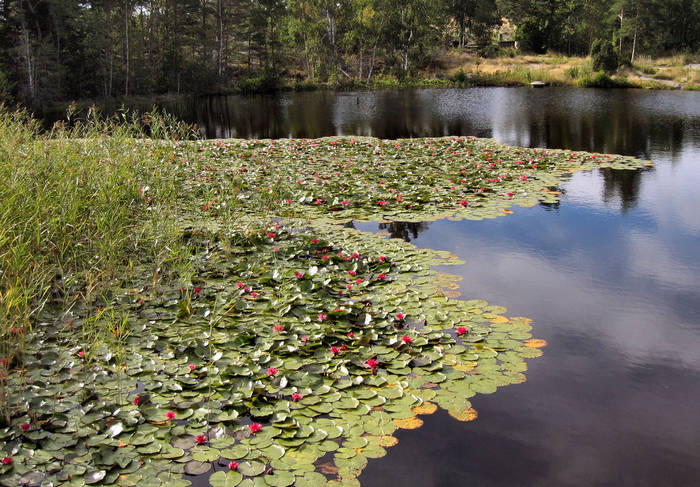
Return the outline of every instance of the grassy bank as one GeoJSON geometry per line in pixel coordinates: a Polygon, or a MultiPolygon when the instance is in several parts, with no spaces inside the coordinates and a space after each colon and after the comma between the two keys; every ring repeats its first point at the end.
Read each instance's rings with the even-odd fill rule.
{"type": "Polygon", "coordinates": [[[555,54],[539,55],[518,55],[487,58],[476,57],[466,53],[452,50],[436,59],[433,65],[408,77],[401,78],[388,74],[375,75],[369,83],[347,78],[340,78],[334,83],[316,83],[305,81],[249,79],[233,87],[233,93],[247,93],[282,90],[301,91],[323,89],[339,89],[344,90],[425,87],[528,86],[535,80],[554,86],[590,87],[611,88],[676,89],[700,90],[700,65],[695,57],[683,55],[654,59],[642,56],[633,63],[621,66],[616,73],[608,74],[593,71],[591,57],[569,57],[555,54]]]}

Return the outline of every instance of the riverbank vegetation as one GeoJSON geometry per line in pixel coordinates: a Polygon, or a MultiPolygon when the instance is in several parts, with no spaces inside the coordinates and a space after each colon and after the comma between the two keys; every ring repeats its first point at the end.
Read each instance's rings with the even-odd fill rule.
{"type": "MultiPolygon", "coordinates": [[[[13,0],[0,3],[0,99],[37,107],[75,99],[124,97],[138,95],[223,93],[272,90],[288,85],[298,89],[321,86],[354,86],[377,87],[389,85],[440,84],[444,81],[440,60],[448,52],[467,52],[475,62],[495,58],[505,63],[509,55],[554,52],[572,56],[587,56],[596,40],[612,45],[622,67],[648,63],[649,57],[687,54],[687,63],[673,70],[684,70],[696,61],[699,46],[700,0],[597,0],[592,2],[484,0],[351,0],[335,1],[277,0],[173,2],[169,1],[81,2],[58,0],[13,0]]],[[[474,84],[522,82],[523,78],[547,78],[564,83],[576,73],[539,73],[532,66],[520,72],[503,70],[497,75],[480,68],[464,70],[474,84]]],[[[647,86],[668,85],[667,81],[697,86],[696,81],[681,82],[684,73],[658,69],[656,62],[635,83],[647,86]]]]}
{"type": "Polygon", "coordinates": [[[395,429],[420,427],[420,416],[442,408],[463,422],[476,418],[468,398],[525,381],[526,359],[538,357],[545,342],[532,338],[529,319],[505,316],[506,309],[478,299],[455,300],[456,279],[431,270],[432,265],[458,263],[452,256],[352,229],[353,220],[423,221],[443,217],[478,219],[508,216],[514,206],[557,202],[556,185],[572,171],[602,167],[641,168],[643,162],[627,157],[503,146],[492,140],[465,138],[390,140],[365,138],[193,141],[191,130],[156,114],[92,121],[42,134],[36,122],[22,113],[0,113],[0,151],[5,161],[0,180],[0,304],[3,314],[0,365],[0,484],[10,486],[48,483],[72,485],[190,485],[192,476],[207,475],[210,486],[354,485],[369,459],[382,457],[395,442],[395,429]]]}

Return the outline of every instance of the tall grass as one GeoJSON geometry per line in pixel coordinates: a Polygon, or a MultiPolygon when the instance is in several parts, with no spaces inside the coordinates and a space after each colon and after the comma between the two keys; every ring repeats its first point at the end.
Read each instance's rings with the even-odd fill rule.
{"type": "Polygon", "coordinates": [[[26,112],[9,112],[0,105],[0,274],[0,381],[8,369],[21,362],[24,336],[31,331],[33,320],[48,302],[87,300],[108,280],[127,266],[131,255],[157,254],[177,234],[166,224],[178,194],[178,179],[167,172],[167,164],[176,146],[173,140],[193,136],[192,129],[160,114],[133,115],[121,114],[110,119],[102,119],[92,111],[89,120],[71,121],[71,126],[61,125],[46,133],[26,112]]]}

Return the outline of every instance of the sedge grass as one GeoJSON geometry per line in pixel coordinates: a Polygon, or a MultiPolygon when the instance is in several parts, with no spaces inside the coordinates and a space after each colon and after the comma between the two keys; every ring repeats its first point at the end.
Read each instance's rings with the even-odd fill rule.
{"type": "MultiPolygon", "coordinates": [[[[138,117],[123,113],[110,119],[102,119],[92,111],[91,119],[72,122],[71,128],[60,124],[47,132],[42,131],[38,123],[24,111],[11,112],[0,106],[0,266],[0,388],[6,371],[21,364],[24,336],[30,332],[35,318],[50,301],[65,305],[97,295],[109,280],[134,263],[130,259],[135,255],[158,262],[178,259],[167,254],[177,253],[176,226],[172,223],[178,192],[178,177],[167,171],[167,162],[179,148],[174,140],[193,136],[192,129],[156,112],[138,117]]],[[[185,144],[178,150],[188,150],[185,144]]]]}

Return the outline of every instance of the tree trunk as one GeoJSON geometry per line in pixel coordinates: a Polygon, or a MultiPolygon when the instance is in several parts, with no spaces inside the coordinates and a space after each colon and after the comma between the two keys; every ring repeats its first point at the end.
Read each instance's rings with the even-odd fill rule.
{"type": "Polygon", "coordinates": [[[622,8],[618,17],[620,20],[620,24],[619,43],[619,53],[621,57],[623,50],[623,33],[624,11],[624,7],[623,10],[622,8]]]}
{"type": "Polygon", "coordinates": [[[129,35],[130,5],[128,0],[125,3],[125,69],[125,96],[129,96],[129,89],[130,67],[130,58],[129,35]]]}
{"type": "Polygon", "coordinates": [[[635,59],[636,53],[637,42],[638,26],[639,12],[640,8],[637,4],[637,8],[635,20],[635,27],[633,41],[633,46],[632,48],[631,61],[629,62],[633,63],[635,59]]]}
{"type": "Polygon", "coordinates": [[[20,1],[20,17],[22,33],[22,37],[24,42],[24,46],[26,61],[27,77],[29,96],[32,103],[35,101],[36,95],[35,85],[32,61],[31,45],[28,31],[24,16],[23,4],[24,2],[20,1]]]}
{"type": "Polygon", "coordinates": [[[106,97],[111,97],[112,93],[113,69],[112,39],[111,32],[111,2],[105,2],[105,25],[106,23],[105,38],[106,43],[105,52],[105,68],[107,72],[107,77],[106,81],[105,94],[106,97]]]}
{"type": "Polygon", "coordinates": [[[222,6],[222,0],[217,0],[218,24],[218,46],[217,69],[217,74],[220,81],[222,76],[223,56],[223,29],[222,6]]]}

